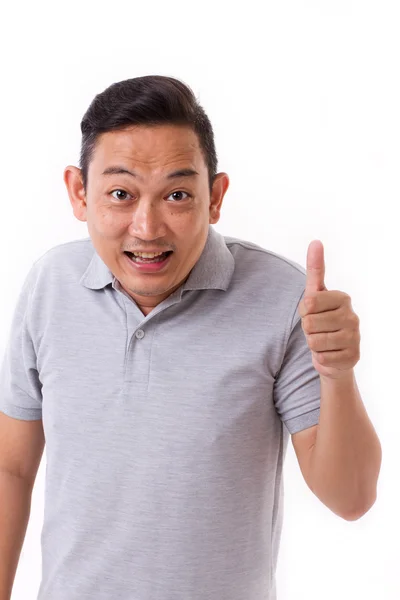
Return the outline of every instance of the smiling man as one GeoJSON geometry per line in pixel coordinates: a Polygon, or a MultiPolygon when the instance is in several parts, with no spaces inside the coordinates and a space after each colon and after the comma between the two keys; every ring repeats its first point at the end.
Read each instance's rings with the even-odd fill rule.
{"type": "Polygon", "coordinates": [[[214,229],[229,182],[227,173],[218,173],[212,126],[190,89],[177,79],[148,75],[114,84],[95,97],[81,122],[82,140],[80,167],[66,166],[64,179],[75,217],[88,225],[89,237],[54,246],[33,264],[18,299],[0,375],[0,600],[9,600],[28,520],[33,487],[45,444],[47,457],[45,510],[42,537],[42,577],[37,600],[277,600],[275,575],[283,518],[283,464],[290,434],[307,487],[334,513],[350,522],[363,514],[374,504],[381,448],[357,390],[352,369],[359,356],[358,320],[345,293],[325,290],[322,246],[315,242],[309,248],[307,268],[251,242],[220,234],[214,229]]]}
{"type": "Polygon", "coordinates": [[[208,169],[195,130],[186,126],[168,125],[135,126],[100,134],[89,165],[86,190],[83,184],[81,170],[72,166],[65,168],[65,179],[75,216],[82,221],[87,221],[90,236],[97,253],[115,276],[121,286],[135,301],[145,316],[178,288],[186,279],[203,252],[209,230],[209,225],[218,222],[223,197],[230,183],[226,173],[215,174],[210,192],[208,169]]]}

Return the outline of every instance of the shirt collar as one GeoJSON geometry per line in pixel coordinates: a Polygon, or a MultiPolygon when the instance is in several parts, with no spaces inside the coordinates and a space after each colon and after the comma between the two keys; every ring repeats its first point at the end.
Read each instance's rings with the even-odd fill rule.
{"type": "MultiPolygon", "coordinates": [[[[223,235],[217,232],[210,224],[206,243],[202,253],[192,269],[189,276],[183,285],[182,290],[219,289],[226,291],[228,287],[232,277],[234,269],[234,258],[225,243],[223,235]]],[[[90,289],[100,289],[110,284],[115,288],[116,278],[94,249],[94,254],[87,268],[80,279],[81,284],[90,289]]]]}

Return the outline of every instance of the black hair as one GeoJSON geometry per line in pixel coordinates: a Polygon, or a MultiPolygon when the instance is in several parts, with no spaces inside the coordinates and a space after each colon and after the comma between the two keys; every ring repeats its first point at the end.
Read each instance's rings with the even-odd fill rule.
{"type": "Polygon", "coordinates": [[[190,126],[198,136],[199,143],[208,171],[210,195],[217,170],[217,156],[215,146],[213,129],[210,121],[204,110],[198,102],[191,88],[179,80],[171,77],[156,75],[150,75],[128,79],[114,83],[94,97],[80,124],[82,135],[80,162],[84,189],[87,190],[89,164],[92,158],[98,136],[105,132],[121,129],[134,125],[150,125],[170,124],[190,126]]]}

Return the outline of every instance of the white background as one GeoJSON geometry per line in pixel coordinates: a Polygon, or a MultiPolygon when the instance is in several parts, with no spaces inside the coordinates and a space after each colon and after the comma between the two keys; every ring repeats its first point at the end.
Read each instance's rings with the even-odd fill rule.
{"type": "MultiPolygon", "coordinates": [[[[326,286],[349,293],[361,326],[361,359],[355,369],[359,389],[384,450],[376,504],[362,519],[349,523],[332,514],[310,491],[303,480],[290,439],[285,466],[285,516],[277,574],[278,600],[398,600],[400,593],[398,569],[400,523],[399,378],[399,163],[400,159],[399,10],[397,1],[335,0],[217,2],[163,1],[140,2],[10,2],[2,17],[1,49],[1,118],[0,275],[2,283],[0,322],[0,350],[4,352],[15,303],[24,279],[33,262],[53,245],[88,236],[86,224],[75,220],[61,175],[66,164],[78,165],[81,119],[93,97],[114,82],[143,75],[160,74],[179,78],[191,86],[214,126],[220,171],[229,173],[230,184],[216,231],[250,240],[305,266],[308,243],[319,238],[325,246],[326,286]]],[[[31,516],[18,568],[12,600],[35,599],[40,580],[40,535],[42,523],[45,462],[44,456],[34,488],[31,516]]]]}

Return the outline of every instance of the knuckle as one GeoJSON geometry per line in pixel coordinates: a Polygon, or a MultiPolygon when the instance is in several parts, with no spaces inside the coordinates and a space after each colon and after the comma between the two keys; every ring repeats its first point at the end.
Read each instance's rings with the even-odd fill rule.
{"type": "Polygon", "coordinates": [[[315,298],[311,297],[306,297],[304,300],[305,305],[308,310],[313,310],[315,307],[315,298]]]}
{"type": "Polygon", "coordinates": [[[308,344],[311,350],[317,351],[318,349],[318,344],[316,338],[315,340],[315,336],[309,336],[308,340],[308,344]]]}
{"type": "Polygon", "coordinates": [[[309,316],[305,316],[303,320],[303,325],[305,329],[308,333],[311,332],[312,326],[312,317],[308,315],[309,316]]]}

